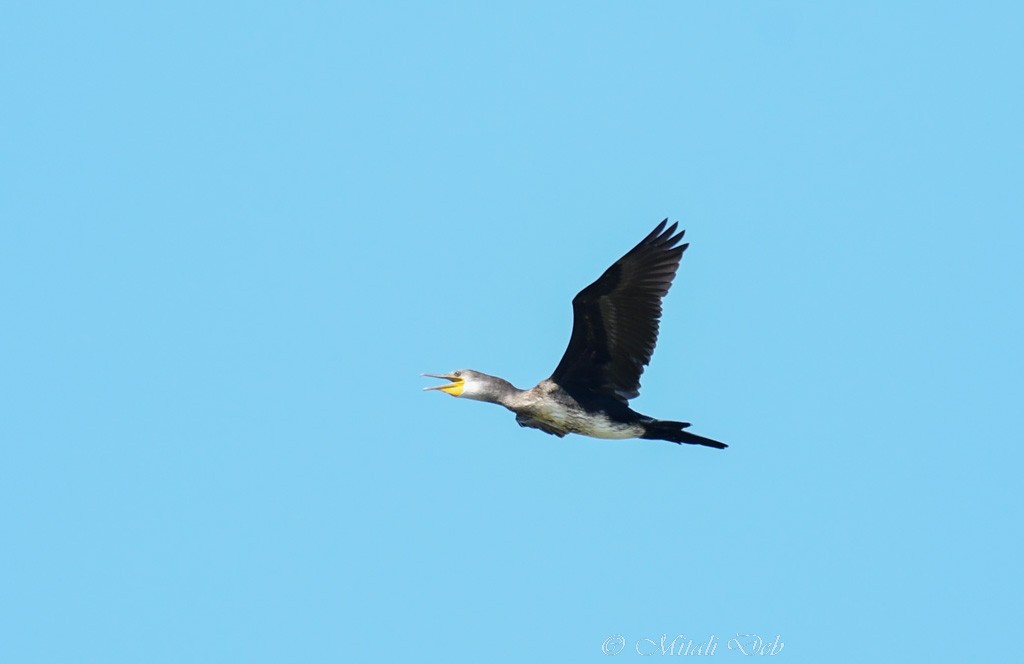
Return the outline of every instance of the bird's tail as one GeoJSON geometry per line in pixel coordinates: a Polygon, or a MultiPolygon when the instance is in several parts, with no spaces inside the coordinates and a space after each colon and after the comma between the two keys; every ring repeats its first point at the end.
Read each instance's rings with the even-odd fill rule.
{"type": "Polygon", "coordinates": [[[684,443],[702,445],[719,449],[723,449],[728,446],[721,442],[684,431],[691,424],[683,422],[659,420],[653,420],[644,424],[645,432],[640,438],[664,440],[680,444],[684,443]]]}

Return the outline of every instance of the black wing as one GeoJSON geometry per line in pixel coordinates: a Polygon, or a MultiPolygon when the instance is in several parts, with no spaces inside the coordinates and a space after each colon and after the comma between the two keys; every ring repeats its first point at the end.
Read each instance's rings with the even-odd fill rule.
{"type": "Polygon", "coordinates": [[[656,343],[662,310],[661,301],[670,288],[682,255],[689,244],[677,245],[685,231],[675,234],[677,223],[667,226],[666,218],[647,237],[604,272],[601,277],[577,294],[573,301],[574,322],[569,345],[550,379],[568,389],[573,387],[612,397],[624,403],[639,395],[640,377],[652,354],[656,343]]]}

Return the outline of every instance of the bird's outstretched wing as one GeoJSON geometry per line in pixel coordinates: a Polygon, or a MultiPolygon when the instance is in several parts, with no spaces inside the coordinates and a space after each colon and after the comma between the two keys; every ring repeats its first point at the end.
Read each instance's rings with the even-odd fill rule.
{"type": "Polygon", "coordinates": [[[605,271],[601,277],[577,294],[573,301],[574,322],[569,345],[550,379],[567,389],[576,388],[612,397],[624,403],[639,395],[640,377],[652,354],[657,340],[662,299],[668,292],[687,244],[677,245],[685,231],[675,234],[677,223],[668,226],[665,218],[648,236],[605,271]]]}

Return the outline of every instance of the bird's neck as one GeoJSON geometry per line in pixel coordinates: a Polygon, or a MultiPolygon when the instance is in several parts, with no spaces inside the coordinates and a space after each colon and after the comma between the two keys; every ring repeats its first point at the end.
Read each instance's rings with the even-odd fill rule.
{"type": "Polygon", "coordinates": [[[506,381],[502,381],[504,384],[495,402],[511,410],[515,411],[518,406],[521,405],[522,397],[527,390],[522,390],[514,386],[506,381]]]}
{"type": "Polygon", "coordinates": [[[503,379],[492,376],[478,388],[468,392],[463,395],[473,399],[499,404],[513,411],[520,402],[520,397],[525,391],[515,387],[509,382],[503,379]]]}

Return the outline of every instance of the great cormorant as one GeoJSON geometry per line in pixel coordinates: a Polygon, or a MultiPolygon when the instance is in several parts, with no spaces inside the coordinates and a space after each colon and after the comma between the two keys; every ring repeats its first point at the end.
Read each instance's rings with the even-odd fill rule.
{"type": "Polygon", "coordinates": [[[639,395],[640,376],[649,362],[656,343],[662,309],[661,301],[668,291],[688,243],[677,245],[686,231],[676,233],[677,223],[667,226],[666,218],[645,238],[573,299],[573,327],[568,347],[552,375],[529,390],[520,390],[504,379],[464,368],[447,374],[423,374],[432,377],[446,379],[450,383],[423,389],[443,391],[449,395],[499,404],[516,413],[517,423],[560,437],[570,433],[610,439],[641,438],[702,445],[722,449],[728,445],[684,430],[690,423],[654,419],[629,409],[628,400],[639,395]]]}

